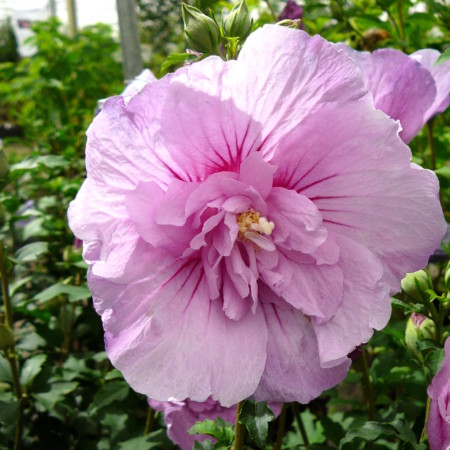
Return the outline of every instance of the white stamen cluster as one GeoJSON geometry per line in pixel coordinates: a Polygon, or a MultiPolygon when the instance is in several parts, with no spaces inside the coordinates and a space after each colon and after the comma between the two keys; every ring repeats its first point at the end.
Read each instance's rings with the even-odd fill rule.
{"type": "Polygon", "coordinates": [[[275,226],[273,221],[269,221],[264,217],[259,217],[258,222],[259,223],[252,223],[250,226],[250,230],[258,232],[267,235],[271,235],[272,232],[275,226]]]}

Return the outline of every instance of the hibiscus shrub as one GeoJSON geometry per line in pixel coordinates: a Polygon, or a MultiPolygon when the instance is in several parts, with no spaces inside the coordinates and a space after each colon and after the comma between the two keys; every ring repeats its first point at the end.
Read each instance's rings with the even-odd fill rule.
{"type": "MultiPolygon", "coordinates": [[[[35,25],[38,54],[15,65],[3,66],[1,88],[12,115],[24,128],[25,140],[7,144],[0,154],[1,218],[0,267],[2,298],[0,313],[0,449],[224,449],[228,448],[442,450],[449,447],[450,293],[449,241],[445,234],[450,187],[448,118],[450,61],[443,61],[449,19],[440,2],[382,1],[295,2],[250,0],[235,3],[204,0],[184,4],[183,17],[188,52],[169,56],[161,71],[170,73],[159,80],[147,69],[123,91],[120,68],[112,55],[118,47],[106,28],[99,26],[82,31],[73,41],[61,33],[55,20],[35,25]],[[89,127],[97,100],[112,94],[89,127]]],[[[159,18],[154,2],[142,0],[141,14],[154,23],[179,23],[169,2],[170,17],[159,18]]],[[[176,26],[165,34],[178,44],[183,38],[176,26]]],[[[170,42],[155,42],[161,59],[170,42]]]]}

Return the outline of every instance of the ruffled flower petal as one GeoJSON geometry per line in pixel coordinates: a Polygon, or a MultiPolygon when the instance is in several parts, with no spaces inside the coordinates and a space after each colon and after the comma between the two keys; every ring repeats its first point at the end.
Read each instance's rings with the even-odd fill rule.
{"type": "Polygon", "coordinates": [[[254,396],[258,400],[270,399],[274,401],[289,402],[294,400],[303,403],[307,403],[318,396],[323,391],[335,385],[344,379],[350,365],[350,359],[330,369],[322,368],[316,338],[310,320],[300,312],[292,308],[284,308],[272,303],[273,295],[266,287],[260,289],[263,309],[268,331],[267,358],[266,366],[259,386],[254,396]]]}
{"type": "Polygon", "coordinates": [[[210,301],[201,266],[196,261],[183,263],[160,257],[159,262],[160,268],[153,267],[154,275],[137,283],[126,285],[119,285],[91,276],[90,281],[97,310],[102,316],[105,333],[106,350],[112,362],[123,374],[125,378],[136,391],[146,394],[157,400],[166,400],[171,397],[182,399],[188,397],[197,401],[204,401],[210,396],[219,399],[224,406],[231,406],[255,391],[264,369],[266,358],[267,333],[262,312],[258,310],[241,318],[238,322],[228,319],[222,310],[221,299],[210,301]]]}

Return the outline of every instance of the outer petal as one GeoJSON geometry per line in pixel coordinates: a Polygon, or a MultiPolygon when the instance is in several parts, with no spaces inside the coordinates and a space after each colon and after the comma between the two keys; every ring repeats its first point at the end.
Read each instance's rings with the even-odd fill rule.
{"type": "Polygon", "coordinates": [[[106,351],[113,364],[123,373],[125,378],[135,390],[157,400],[166,400],[171,397],[181,399],[188,397],[197,401],[204,401],[211,395],[225,406],[229,406],[252,394],[259,382],[266,360],[267,333],[262,312],[257,310],[255,314],[248,314],[238,322],[228,319],[223,312],[221,300],[210,301],[201,265],[198,261],[176,263],[169,258],[162,257],[154,261],[154,276],[140,282],[125,286],[112,283],[90,276],[90,285],[97,310],[101,314],[105,331],[106,351]]]}
{"type": "Polygon", "coordinates": [[[242,146],[244,152],[248,152],[257,145],[265,155],[271,154],[281,137],[287,135],[301,123],[314,111],[320,109],[323,104],[334,102],[341,104],[350,99],[355,100],[366,93],[359,71],[353,61],[344,57],[329,43],[319,36],[312,37],[301,31],[267,24],[250,35],[240,53],[236,64],[232,66],[224,79],[224,84],[229,90],[232,85],[232,97],[237,108],[247,113],[262,126],[260,143],[253,143],[248,135],[242,146]]]}
{"type": "Polygon", "coordinates": [[[429,256],[438,246],[447,228],[438,197],[439,186],[436,176],[431,172],[410,164],[411,151],[395,134],[396,124],[385,116],[381,111],[375,112],[369,99],[364,99],[340,109],[332,104],[322,109],[320,115],[313,114],[294,132],[280,142],[278,150],[271,162],[279,167],[275,175],[274,184],[295,190],[313,201],[321,213],[324,225],[331,231],[343,234],[364,245],[380,257],[384,267],[384,278],[396,293],[400,288],[400,281],[406,272],[413,272],[425,266],[429,256]],[[344,127],[336,120],[336,116],[349,125],[344,127]],[[287,167],[285,160],[291,162],[287,167]]]}
{"type": "Polygon", "coordinates": [[[129,270],[129,264],[138,253],[143,263],[152,255],[145,255],[146,249],[136,232],[124,206],[124,196],[108,186],[97,184],[89,177],[83,184],[75,200],[71,204],[68,212],[69,224],[75,235],[84,241],[84,257],[87,262],[92,265],[92,270],[95,275],[122,281],[135,279],[140,276],[142,266],[129,270]]]}
{"type": "Polygon", "coordinates": [[[445,344],[445,357],[442,366],[440,370],[433,379],[427,391],[428,395],[431,399],[430,411],[426,427],[430,450],[447,450],[450,446],[450,338],[447,338],[445,344]]]}
{"type": "Polygon", "coordinates": [[[146,85],[139,94],[135,96],[125,105],[123,98],[119,96],[108,99],[104,105],[102,110],[94,120],[87,132],[86,165],[88,176],[99,184],[105,184],[118,191],[122,191],[134,188],[138,181],[154,181],[163,186],[168,185],[173,178],[182,178],[182,171],[169,157],[166,150],[162,148],[159,139],[161,106],[165,102],[167,91],[167,86],[172,78],[168,77],[163,80],[146,85]]]}
{"type": "Polygon", "coordinates": [[[322,367],[331,367],[346,360],[349,353],[357,346],[368,341],[373,333],[373,329],[381,329],[387,324],[391,311],[389,291],[388,286],[380,281],[383,274],[382,266],[377,258],[363,246],[347,238],[339,237],[338,242],[341,249],[341,265],[344,277],[344,291],[342,303],[332,318],[326,322],[319,322],[313,318],[312,322],[316,333],[320,358],[322,367]]]}
{"type": "Polygon", "coordinates": [[[231,171],[238,172],[241,163],[251,150],[243,145],[246,140],[254,143],[252,148],[257,149],[256,142],[260,142],[260,125],[247,114],[244,109],[237,107],[231,98],[233,87],[225,85],[223,80],[227,73],[233,66],[233,62],[226,63],[217,57],[210,57],[187,68],[185,72],[175,76],[169,87],[161,118],[161,126],[164,143],[173,159],[184,169],[184,179],[200,181],[205,179],[211,174],[222,171],[231,171]]]}
{"type": "Polygon", "coordinates": [[[424,121],[426,122],[432,117],[445,111],[450,103],[450,61],[448,60],[436,66],[434,64],[440,54],[437,50],[431,49],[423,49],[411,54],[410,57],[417,61],[429,70],[434,79],[436,86],[436,96],[432,104],[425,114],[424,121]]]}
{"type": "Polygon", "coordinates": [[[257,400],[288,402],[295,400],[301,403],[307,403],[325,390],[337,384],[345,378],[350,364],[350,359],[331,369],[321,368],[316,338],[310,321],[299,311],[292,309],[283,309],[270,302],[275,295],[265,287],[260,287],[262,306],[268,329],[269,337],[267,348],[267,362],[261,382],[254,395],[257,400]]]}

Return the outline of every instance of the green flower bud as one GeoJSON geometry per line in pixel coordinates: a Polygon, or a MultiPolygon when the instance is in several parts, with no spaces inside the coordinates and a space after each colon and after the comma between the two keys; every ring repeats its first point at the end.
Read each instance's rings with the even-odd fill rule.
{"type": "Polygon", "coordinates": [[[214,20],[204,14],[198,9],[183,3],[182,6],[182,13],[184,24],[185,37],[188,45],[191,50],[197,51],[202,53],[215,54],[218,52],[218,48],[220,41],[220,31],[214,20]]]}
{"type": "Polygon", "coordinates": [[[13,333],[10,327],[4,324],[0,324],[0,350],[5,350],[10,347],[14,345],[14,338],[13,333]]]}
{"type": "Polygon", "coordinates": [[[223,32],[224,36],[229,37],[238,37],[242,41],[246,39],[250,32],[252,26],[252,22],[249,16],[248,8],[245,0],[241,0],[241,1],[235,4],[230,12],[225,19],[223,23],[223,32]]]}
{"type": "Polygon", "coordinates": [[[429,301],[429,296],[425,291],[433,288],[432,282],[430,276],[425,270],[421,270],[413,273],[408,273],[401,283],[402,290],[413,300],[421,303],[429,301]]]}
{"type": "Polygon", "coordinates": [[[446,269],[444,280],[447,291],[450,291],[450,262],[449,262],[446,269]]]}
{"type": "Polygon", "coordinates": [[[420,339],[435,339],[436,335],[436,327],[434,322],[430,319],[418,313],[412,313],[407,323],[405,334],[405,338],[406,344],[409,349],[419,360],[423,361],[423,357],[417,347],[417,341],[420,339]]]}

